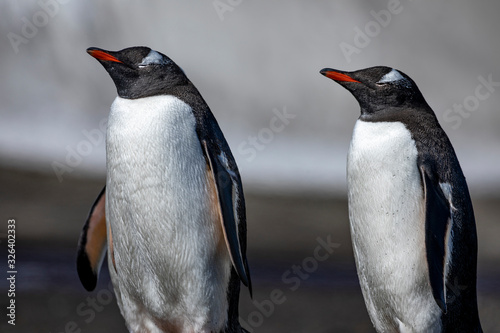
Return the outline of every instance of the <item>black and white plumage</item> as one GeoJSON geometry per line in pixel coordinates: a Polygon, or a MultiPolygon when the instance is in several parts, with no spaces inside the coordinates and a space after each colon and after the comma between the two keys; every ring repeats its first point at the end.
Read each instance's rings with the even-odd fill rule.
{"type": "Polygon", "coordinates": [[[476,299],[476,278],[477,238],[473,209],[465,178],[451,143],[413,80],[398,70],[386,67],[374,67],[352,72],[348,72],[325,68],[320,73],[334,80],[353,94],[361,108],[361,115],[355,125],[348,155],[347,169],[349,212],[354,253],[361,287],[370,318],[378,332],[481,332],[476,299]]]}
{"type": "Polygon", "coordinates": [[[246,224],[244,196],[238,169],[229,147],[212,113],[200,94],[181,69],[168,57],[147,47],[132,47],[115,52],[90,47],[87,52],[101,63],[113,80],[119,95],[112,104],[108,124],[106,144],[107,160],[107,183],[92,209],[80,237],[77,262],[79,276],[86,289],[91,290],[95,288],[101,263],[107,248],[109,269],[119,307],[131,332],[246,332],[238,323],[238,306],[240,281],[251,289],[250,275],[246,255],[246,224]]]}

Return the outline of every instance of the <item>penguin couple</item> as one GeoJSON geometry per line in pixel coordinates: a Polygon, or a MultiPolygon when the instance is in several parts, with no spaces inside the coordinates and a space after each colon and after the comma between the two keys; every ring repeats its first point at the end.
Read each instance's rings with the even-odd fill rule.
{"type": "MultiPolygon", "coordinates": [[[[238,307],[240,282],[252,293],[249,267],[246,256],[246,229],[245,206],[241,179],[232,153],[208,105],[180,67],[166,56],[147,47],[132,47],[115,52],[90,47],[87,52],[99,61],[114,81],[118,95],[111,107],[106,140],[107,172],[106,185],[93,205],[80,236],[77,259],[77,270],[82,283],[88,291],[95,289],[101,265],[106,254],[118,305],[130,332],[189,332],[220,333],[247,332],[238,322],[238,307]]],[[[464,176],[450,142],[413,80],[398,70],[386,67],[374,67],[353,72],[325,69],[320,72],[349,90],[361,105],[361,115],[355,126],[348,157],[348,198],[352,240],[359,279],[368,312],[377,332],[481,332],[476,301],[476,269],[477,243],[473,210],[464,176]],[[454,286],[457,282],[461,286],[459,294],[454,286]]]]}

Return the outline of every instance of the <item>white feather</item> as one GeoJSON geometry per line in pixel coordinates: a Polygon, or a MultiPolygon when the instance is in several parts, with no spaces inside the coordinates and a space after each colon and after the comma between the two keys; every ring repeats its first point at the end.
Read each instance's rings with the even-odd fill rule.
{"type": "MultiPolygon", "coordinates": [[[[453,237],[452,233],[453,223],[453,211],[457,209],[453,206],[452,197],[452,186],[448,183],[439,183],[440,186],[450,206],[450,219],[447,231],[446,229],[445,244],[446,253],[445,255],[444,280],[444,286],[446,287],[448,280],[448,276],[449,270],[452,264],[451,260],[452,256],[453,246],[453,237]]],[[[444,288],[444,295],[446,300],[446,288],[444,288]]]]}
{"type": "Polygon", "coordinates": [[[139,67],[144,67],[151,64],[167,64],[168,62],[166,58],[161,55],[161,54],[154,50],[151,50],[147,56],[143,58],[141,64],[140,62],[139,67]]]}
{"type": "Polygon", "coordinates": [[[233,177],[237,178],[237,176],[235,172],[229,167],[229,164],[228,159],[225,153],[226,152],[221,151],[221,152],[218,156],[219,159],[223,165],[226,171],[233,177]]]}
{"type": "Polygon", "coordinates": [[[206,174],[207,170],[200,143],[195,130],[195,119],[189,106],[174,96],[155,96],[133,100],[117,97],[112,106],[109,118],[107,138],[107,172],[106,209],[107,223],[111,225],[117,274],[110,265],[111,275],[121,311],[132,331],[139,331],[147,327],[157,327],[150,332],[159,332],[158,323],[175,326],[180,332],[204,332],[219,331],[227,319],[227,297],[226,290],[230,275],[230,261],[228,253],[224,249],[224,241],[217,208],[217,198],[206,174]]]}
{"type": "Polygon", "coordinates": [[[377,83],[391,83],[398,82],[402,85],[406,87],[408,87],[411,85],[409,81],[398,71],[396,69],[392,69],[389,73],[385,74],[377,83]]]}
{"type": "Polygon", "coordinates": [[[347,163],[349,211],[354,252],[361,286],[372,322],[379,332],[397,331],[407,327],[415,332],[435,332],[440,330],[440,310],[433,297],[429,282],[425,250],[425,221],[423,192],[417,162],[417,149],[410,133],[401,122],[365,122],[359,119],[355,126],[349,151],[347,163]]]}

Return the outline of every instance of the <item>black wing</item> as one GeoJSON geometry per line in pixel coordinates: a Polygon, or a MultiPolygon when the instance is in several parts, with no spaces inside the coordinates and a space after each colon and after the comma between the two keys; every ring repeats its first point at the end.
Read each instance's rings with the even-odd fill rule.
{"type": "Polygon", "coordinates": [[[424,189],[425,207],[425,237],[426,253],[429,271],[430,284],[434,298],[442,310],[446,313],[446,301],[445,270],[447,250],[446,246],[447,242],[448,230],[450,228],[451,214],[451,205],[439,184],[439,180],[436,174],[434,174],[429,166],[421,165],[420,170],[424,189]]]}
{"type": "Polygon", "coordinates": [[[77,269],[80,280],[86,290],[91,291],[95,289],[99,273],[107,248],[106,222],[105,215],[105,186],[98,196],[90,211],[79,238],[77,257],[77,269]]]}
{"type": "Polygon", "coordinates": [[[203,151],[209,165],[211,173],[216,189],[219,202],[221,221],[227,248],[230,254],[231,260],[234,267],[243,284],[248,287],[251,294],[251,281],[243,241],[240,237],[246,237],[246,233],[240,234],[240,226],[244,226],[243,230],[246,230],[246,220],[244,210],[239,206],[244,203],[242,187],[240,177],[233,158],[230,152],[226,153],[224,147],[216,143],[201,139],[201,143],[203,151]]]}

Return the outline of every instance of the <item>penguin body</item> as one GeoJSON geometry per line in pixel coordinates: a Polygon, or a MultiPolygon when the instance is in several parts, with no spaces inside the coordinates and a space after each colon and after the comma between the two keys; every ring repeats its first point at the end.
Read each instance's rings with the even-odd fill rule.
{"type": "Polygon", "coordinates": [[[119,281],[118,289],[121,296],[117,298],[129,318],[136,318],[136,323],[129,324],[134,332],[144,325],[150,311],[156,319],[166,315],[165,322],[185,321],[177,326],[189,327],[195,332],[219,332],[227,319],[227,298],[219,295],[226,295],[231,266],[229,254],[225,248],[223,231],[218,220],[217,195],[213,183],[207,175],[208,170],[195,129],[195,119],[189,106],[177,98],[169,95],[129,100],[118,97],[113,104],[109,118],[107,140],[107,166],[108,170],[106,211],[109,221],[119,221],[111,226],[116,266],[116,271],[111,269],[114,281],[119,281]],[[141,312],[143,290],[147,292],[148,308],[146,314],[141,312]],[[161,277],[161,281],[155,283],[156,277],[161,277]],[[164,217],[159,224],[158,216],[164,217]]]}
{"type": "Polygon", "coordinates": [[[360,283],[368,312],[377,332],[481,332],[477,308],[476,291],[476,274],[477,240],[473,210],[466,182],[452,145],[413,80],[400,71],[386,67],[374,67],[353,72],[324,69],[321,73],[339,83],[354,95],[361,107],[361,116],[356,122],[348,155],[347,169],[349,214],[353,247],[360,283]]]}
{"type": "Polygon", "coordinates": [[[365,122],[359,119],[355,126],[349,151],[347,168],[349,212],[353,245],[360,282],[369,312],[377,330],[403,332],[405,328],[413,328],[415,332],[436,332],[440,327],[440,308],[434,300],[428,278],[427,262],[422,246],[425,242],[425,234],[420,223],[415,221],[425,221],[425,209],[422,197],[423,193],[417,163],[417,148],[409,132],[401,122],[365,122]],[[397,249],[394,244],[405,244],[397,249]],[[385,298],[388,293],[394,297],[385,298]],[[401,307],[405,311],[398,311],[401,307]]]}
{"type": "MultiPolygon", "coordinates": [[[[129,329],[134,332],[244,332],[238,321],[239,280],[250,287],[249,273],[246,258],[246,233],[243,192],[239,175],[234,159],[214,117],[198,92],[181,69],[165,56],[148,48],[130,48],[115,52],[92,49],[88,52],[101,62],[115,82],[119,95],[112,104],[108,125],[106,148],[107,156],[107,178],[105,194],[105,206],[109,269],[120,309],[129,329]]],[[[81,282],[91,280],[95,285],[98,271],[96,261],[86,260],[89,247],[81,241],[78,265],[81,282]]],[[[84,227],[85,239],[90,238],[84,227]]],[[[92,217],[86,223],[92,225],[92,217]]]]}

